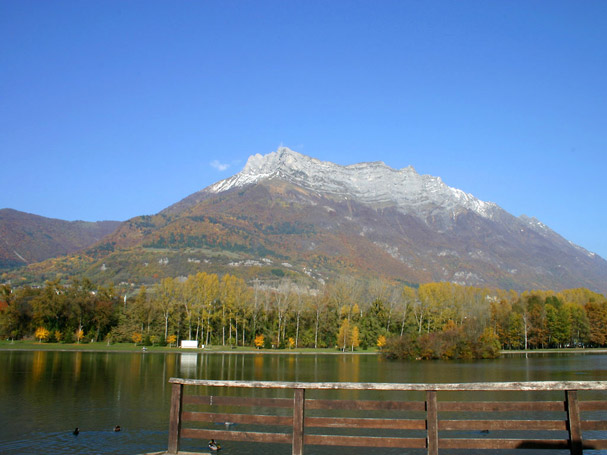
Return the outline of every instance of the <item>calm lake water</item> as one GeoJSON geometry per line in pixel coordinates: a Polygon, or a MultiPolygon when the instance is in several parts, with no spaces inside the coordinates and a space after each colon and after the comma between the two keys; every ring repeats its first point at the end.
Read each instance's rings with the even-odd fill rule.
{"type": "MultiPolygon", "coordinates": [[[[607,354],[560,354],[524,356],[516,355],[486,361],[454,361],[392,362],[373,355],[216,354],[196,354],[53,352],[0,351],[0,454],[124,454],[128,455],[167,450],[170,391],[169,377],[236,380],[392,382],[400,383],[571,380],[607,380],[607,354]],[[118,433],[112,431],[114,425],[121,425],[122,431],[118,433]],[[77,437],[71,433],[78,426],[81,432],[77,437]]],[[[223,454],[289,454],[290,446],[256,445],[225,441],[223,454]]],[[[305,454],[342,454],[369,453],[367,450],[310,447],[305,454]]],[[[184,440],[182,450],[201,450],[201,442],[184,440]]],[[[403,454],[412,451],[376,449],[373,453],[403,454]]],[[[355,398],[374,398],[359,394],[355,398]]],[[[341,394],[345,392],[335,391],[323,393],[341,394]]]]}

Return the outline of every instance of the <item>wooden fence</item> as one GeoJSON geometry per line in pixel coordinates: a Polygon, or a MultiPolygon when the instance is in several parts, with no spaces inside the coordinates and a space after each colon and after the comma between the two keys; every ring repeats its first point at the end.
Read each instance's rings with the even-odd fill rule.
{"type": "Polygon", "coordinates": [[[607,449],[607,437],[604,433],[607,429],[607,401],[604,393],[594,393],[601,399],[580,400],[578,391],[607,391],[607,381],[529,382],[444,384],[342,383],[313,383],[198,380],[171,378],[172,388],[168,453],[177,454],[182,438],[189,438],[292,444],[292,455],[303,455],[305,445],[319,445],[424,449],[428,455],[437,455],[441,449],[545,449],[568,450],[571,454],[582,455],[585,449],[607,449]],[[332,390],[381,391],[394,396],[394,392],[417,392],[422,399],[416,401],[324,399],[306,399],[306,392],[332,390]],[[216,395],[183,394],[185,388],[208,392],[209,388],[289,389],[293,390],[293,398],[279,398],[228,396],[228,392],[216,395]],[[470,392],[493,392],[501,398],[495,401],[469,401],[470,392]],[[551,392],[563,397],[557,401],[538,400],[537,397],[551,392]],[[524,395],[525,400],[504,401],[504,393],[524,395]],[[451,398],[463,393],[468,399],[455,401],[451,398]],[[259,426],[265,431],[251,431],[245,427],[259,426]],[[449,396],[450,401],[438,400],[440,394],[449,396]],[[380,417],[368,417],[375,411],[380,411],[380,417]],[[363,417],[351,417],[358,411],[363,412],[363,417]],[[320,428],[333,434],[318,434],[320,428]],[[267,414],[253,413],[262,408],[267,414]],[[582,412],[591,418],[582,420],[582,412]],[[217,429],[219,424],[225,424],[225,429],[217,429]],[[362,434],[351,434],[359,429],[362,434]],[[583,433],[592,435],[583,439],[583,433]],[[336,416],[341,411],[346,416],[336,416]],[[232,430],[243,427],[242,431],[232,430]]]}

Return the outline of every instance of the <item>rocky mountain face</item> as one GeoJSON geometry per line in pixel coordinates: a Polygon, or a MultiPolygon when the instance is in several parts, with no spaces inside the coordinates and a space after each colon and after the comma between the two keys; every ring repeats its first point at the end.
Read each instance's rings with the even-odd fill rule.
{"type": "Polygon", "coordinates": [[[44,217],[9,209],[0,209],[0,270],[13,268],[55,257],[65,255],[93,245],[106,235],[111,233],[119,226],[121,222],[111,221],[92,222],[76,221],[72,222],[44,217]]]}
{"type": "Polygon", "coordinates": [[[437,177],[419,174],[411,167],[395,170],[380,162],[343,166],[311,158],[284,148],[264,156],[252,155],[241,172],[189,196],[155,215],[130,219],[80,258],[79,272],[97,280],[153,282],[165,276],[186,275],[200,271],[236,274],[250,279],[288,275],[317,280],[325,280],[339,274],[367,277],[381,276],[410,283],[449,281],[467,285],[520,290],[585,287],[603,293],[607,293],[607,261],[569,242],[536,219],[511,215],[494,203],[484,202],[460,190],[449,187],[437,177]]]}
{"type": "Polygon", "coordinates": [[[235,188],[242,188],[262,182],[280,180],[318,194],[346,200],[351,200],[377,208],[394,207],[403,213],[411,214],[423,218],[434,216],[445,216],[452,217],[464,210],[471,210],[481,216],[490,218],[499,207],[492,203],[483,202],[460,190],[449,187],[438,177],[420,175],[410,166],[400,170],[393,169],[381,162],[364,163],[347,166],[342,166],[329,162],[322,162],[282,147],[277,151],[264,156],[258,154],[250,157],[243,171],[228,179],[221,181],[167,209],[166,213],[178,212],[208,194],[220,194],[235,188]]]}
{"type": "Polygon", "coordinates": [[[189,274],[204,263],[206,268],[255,275],[269,269],[323,278],[339,273],[369,276],[380,275],[409,282],[450,281],[462,284],[513,289],[586,287],[604,293],[607,289],[607,261],[571,243],[535,219],[511,215],[494,203],[484,202],[460,190],[449,187],[437,177],[419,174],[411,167],[395,170],[380,162],[343,166],[311,158],[284,148],[264,156],[252,155],[241,172],[192,195],[151,217],[139,217],[126,223],[110,238],[118,246],[143,246],[149,251],[164,251],[175,272],[189,274]]]}

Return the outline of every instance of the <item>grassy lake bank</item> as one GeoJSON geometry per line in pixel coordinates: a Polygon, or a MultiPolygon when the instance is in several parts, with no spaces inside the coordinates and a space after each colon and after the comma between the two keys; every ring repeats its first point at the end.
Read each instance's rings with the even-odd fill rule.
{"type": "MultiPolygon", "coordinates": [[[[270,354],[344,354],[365,355],[380,354],[379,349],[371,348],[367,350],[345,351],[330,348],[260,349],[244,346],[232,347],[217,345],[213,345],[198,349],[161,346],[145,346],[145,352],[158,353],[177,353],[181,352],[204,353],[224,353],[253,354],[257,353],[270,354]]],[[[120,343],[108,344],[104,342],[82,343],[42,343],[34,341],[18,341],[2,340],[0,344],[0,350],[58,351],[114,352],[144,352],[143,346],[130,343],[120,343]]],[[[590,354],[594,353],[599,354],[607,353],[607,348],[565,348],[559,349],[511,350],[502,350],[500,355],[517,354],[590,354]]]]}
{"type": "Polygon", "coordinates": [[[99,352],[140,352],[177,353],[181,352],[202,353],[224,353],[253,354],[257,353],[272,354],[376,354],[380,353],[375,347],[367,350],[347,351],[343,352],[333,348],[326,348],[270,349],[259,349],[252,347],[243,346],[233,347],[217,345],[207,346],[203,348],[186,348],[162,346],[146,346],[136,345],[132,343],[118,343],[108,344],[104,342],[82,343],[42,343],[34,341],[16,341],[4,340],[0,342],[0,350],[57,351],[76,351],[99,352]]]}

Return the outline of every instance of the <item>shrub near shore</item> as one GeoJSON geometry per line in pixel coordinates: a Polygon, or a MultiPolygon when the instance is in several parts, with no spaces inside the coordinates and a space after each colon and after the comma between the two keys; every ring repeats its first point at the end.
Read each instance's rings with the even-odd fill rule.
{"type": "Polygon", "coordinates": [[[472,324],[466,324],[458,327],[453,321],[449,321],[441,332],[418,334],[409,333],[399,337],[393,337],[387,340],[383,349],[383,355],[389,359],[484,359],[495,358],[500,355],[500,344],[498,336],[489,328],[485,328],[479,333],[472,324]]]}

